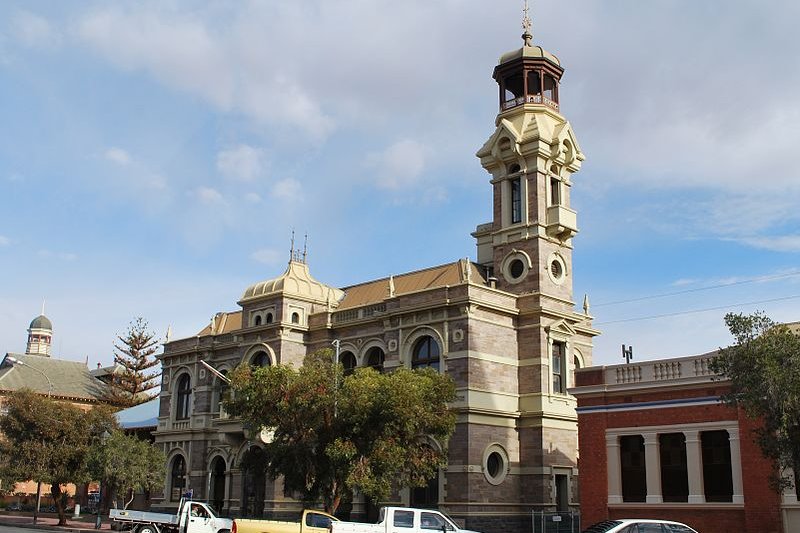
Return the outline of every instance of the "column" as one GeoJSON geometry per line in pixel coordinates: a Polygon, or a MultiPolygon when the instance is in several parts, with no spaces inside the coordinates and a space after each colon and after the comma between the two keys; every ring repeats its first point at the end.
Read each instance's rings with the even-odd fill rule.
{"type": "Polygon", "coordinates": [[[688,503],[705,503],[702,456],[701,444],[699,430],[684,431],[687,463],[688,487],[689,492],[688,497],[688,503]]]}
{"type": "Polygon", "coordinates": [[[658,434],[656,433],[643,433],[645,449],[646,479],[647,490],[646,503],[663,503],[661,484],[660,464],[658,434]]]}
{"type": "Polygon", "coordinates": [[[608,485],[607,492],[607,498],[608,504],[623,503],[621,483],[621,475],[620,452],[619,437],[616,435],[610,435],[606,434],[606,452],[607,474],[608,485]]]}
{"type": "Polygon", "coordinates": [[[739,435],[739,427],[727,429],[729,440],[731,459],[732,478],[733,494],[732,499],[733,503],[744,503],[742,475],[741,455],[739,435]]]}

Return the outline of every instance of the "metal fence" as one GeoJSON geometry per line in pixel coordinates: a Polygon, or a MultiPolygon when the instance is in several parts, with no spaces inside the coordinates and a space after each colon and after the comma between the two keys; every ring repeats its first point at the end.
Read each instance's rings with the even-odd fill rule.
{"type": "Polygon", "coordinates": [[[537,511],[535,510],[531,512],[532,530],[533,533],[580,533],[581,529],[580,520],[580,513],[576,511],[570,512],[537,511]]]}

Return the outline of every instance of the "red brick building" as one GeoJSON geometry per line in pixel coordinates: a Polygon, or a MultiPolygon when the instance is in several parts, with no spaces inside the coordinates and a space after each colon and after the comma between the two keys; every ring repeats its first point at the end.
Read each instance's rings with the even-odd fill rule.
{"type": "Polygon", "coordinates": [[[576,370],[575,387],[569,391],[578,398],[580,496],[582,523],[586,526],[608,518],[663,518],[684,522],[703,533],[726,532],[800,532],[800,508],[795,490],[779,494],[769,487],[770,462],[763,457],[753,435],[754,423],[740,411],[720,403],[720,396],[727,390],[727,383],[715,378],[708,367],[714,352],[700,356],[580,369],[576,370]]]}

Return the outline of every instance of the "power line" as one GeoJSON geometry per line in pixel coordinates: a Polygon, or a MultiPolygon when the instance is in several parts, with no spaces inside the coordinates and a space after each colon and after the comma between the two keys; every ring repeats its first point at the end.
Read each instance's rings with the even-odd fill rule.
{"type": "Polygon", "coordinates": [[[800,276],[800,272],[794,272],[790,273],[770,276],[764,276],[714,285],[672,292],[614,301],[598,303],[593,304],[592,307],[598,307],[622,304],[660,298],[691,293],[745,284],[763,281],[769,281],[777,279],[782,279],[790,277],[800,276]]]}
{"type": "Polygon", "coordinates": [[[755,301],[727,305],[707,308],[654,315],[622,319],[596,323],[597,326],[609,324],[621,323],[638,321],[677,316],[711,311],[728,309],[733,308],[751,305],[781,301],[800,298],[800,295],[793,295],[784,297],[755,301]]]}

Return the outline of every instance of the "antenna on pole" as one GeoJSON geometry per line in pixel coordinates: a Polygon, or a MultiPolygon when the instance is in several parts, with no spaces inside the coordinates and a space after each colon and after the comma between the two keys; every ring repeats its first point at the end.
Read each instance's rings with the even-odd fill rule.
{"type": "Polygon", "coordinates": [[[626,360],[626,364],[630,364],[630,362],[633,358],[633,347],[632,345],[626,348],[626,345],[622,344],[622,355],[625,360],[626,360]]]}

